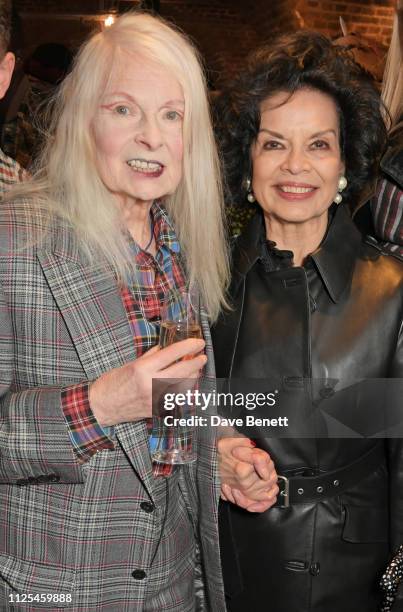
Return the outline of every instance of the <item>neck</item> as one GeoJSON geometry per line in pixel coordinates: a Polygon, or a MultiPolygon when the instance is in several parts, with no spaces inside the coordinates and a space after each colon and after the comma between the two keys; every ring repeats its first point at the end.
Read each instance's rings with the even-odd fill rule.
{"type": "Polygon", "coordinates": [[[292,223],[276,218],[269,214],[264,214],[266,233],[267,239],[275,242],[278,249],[292,251],[294,255],[293,261],[295,266],[302,266],[307,256],[316,251],[322,241],[327,229],[328,216],[326,211],[326,214],[303,223],[292,223]]]}
{"type": "Polygon", "coordinates": [[[137,244],[142,248],[149,244],[151,235],[150,222],[150,211],[153,201],[130,200],[124,202],[120,201],[119,203],[122,214],[123,221],[126,228],[137,244]]]}

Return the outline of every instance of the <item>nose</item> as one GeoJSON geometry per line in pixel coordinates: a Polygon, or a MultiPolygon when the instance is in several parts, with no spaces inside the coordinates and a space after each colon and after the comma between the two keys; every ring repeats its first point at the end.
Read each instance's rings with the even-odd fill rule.
{"type": "Polygon", "coordinates": [[[156,119],[151,117],[143,117],[138,133],[136,135],[136,141],[143,145],[145,147],[150,150],[155,150],[159,148],[162,144],[162,134],[161,129],[156,119]]]}
{"type": "Polygon", "coordinates": [[[311,168],[307,157],[303,148],[297,147],[291,147],[286,153],[282,165],[281,169],[289,172],[296,175],[302,172],[307,171],[311,168]]]}

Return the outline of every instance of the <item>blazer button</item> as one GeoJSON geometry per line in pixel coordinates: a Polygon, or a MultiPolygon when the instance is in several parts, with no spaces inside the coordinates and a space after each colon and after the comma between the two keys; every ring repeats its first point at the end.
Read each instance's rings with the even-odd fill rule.
{"type": "Polygon", "coordinates": [[[317,576],[320,572],[320,563],[318,562],[311,564],[309,570],[311,575],[313,576],[317,576]]]}
{"type": "Polygon", "coordinates": [[[50,482],[55,483],[60,481],[60,476],[56,474],[53,473],[48,475],[48,482],[50,482]]]}
{"type": "Polygon", "coordinates": [[[152,502],[144,501],[140,503],[140,508],[147,513],[152,513],[155,509],[155,507],[153,503],[152,502]]]}
{"type": "Polygon", "coordinates": [[[146,576],[146,572],[142,570],[138,569],[132,572],[132,577],[137,580],[143,580],[146,576]]]}

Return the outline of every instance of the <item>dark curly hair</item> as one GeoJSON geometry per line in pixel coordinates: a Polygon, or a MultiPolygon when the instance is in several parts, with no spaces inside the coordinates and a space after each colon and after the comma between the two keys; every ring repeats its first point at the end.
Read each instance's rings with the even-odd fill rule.
{"type": "Polygon", "coordinates": [[[380,97],[370,77],[352,58],[348,51],[334,46],[328,38],[318,33],[307,31],[300,31],[293,34],[280,36],[271,44],[260,48],[250,57],[245,71],[218,96],[214,111],[217,133],[222,156],[228,203],[242,205],[246,197],[245,179],[251,174],[250,148],[257,136],[260,124],[260,105],[263,100],[280,91],[292,93],[303,88],[312,88],[327,94],[335,101],[339,117],[341,155],[346,167],[347,187],[343,193],[343,199],[353,210],[371,180],[376,178],[378,161],[386,143],[386,128],[382,118],[380,97]]]}

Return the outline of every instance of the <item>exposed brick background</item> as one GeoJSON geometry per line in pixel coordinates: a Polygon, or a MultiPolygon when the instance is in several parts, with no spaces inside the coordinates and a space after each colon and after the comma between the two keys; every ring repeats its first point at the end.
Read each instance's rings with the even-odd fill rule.
{"type": "Polygon", "coordinates": [[[358,0],[354,2],[331,0],[300,0],[297,7],[309,27],[322,31],[332,36],[338,36],[340,31],[339,16],[343,17],[349,30],[361,33],[387,45],[389,44],[392,29],[394,10],[394,2],[387,0],[368,1],[358,0]]]}
{"type": "MultiPolygon", "coordinates": [[[[270,40],[275,32],[293,30],[299,27],[315,29],[334,37],[340,36],[339,16],[343,17],[349,30],[359,32],[385,45],[389,43],[392,28],[394,0],[292,0],[256,0],[252,3],[241,0],[160,0],[161,14],[176,23],[195,40],[205,59],[212,83],[218,84],[223,76],[229,76],[237,71],[249,51],[266,40],[270,40]]],[[[113,4],[113,0],[14,0],[15,6],[21,15],[24,50],[24,55],[41,42],[60,41],[74,49],[92,30],[101,28],[100,13],[113,4]]],[[[134,0],[133,6],[138,5],[138,0],[134,0]]]]}

